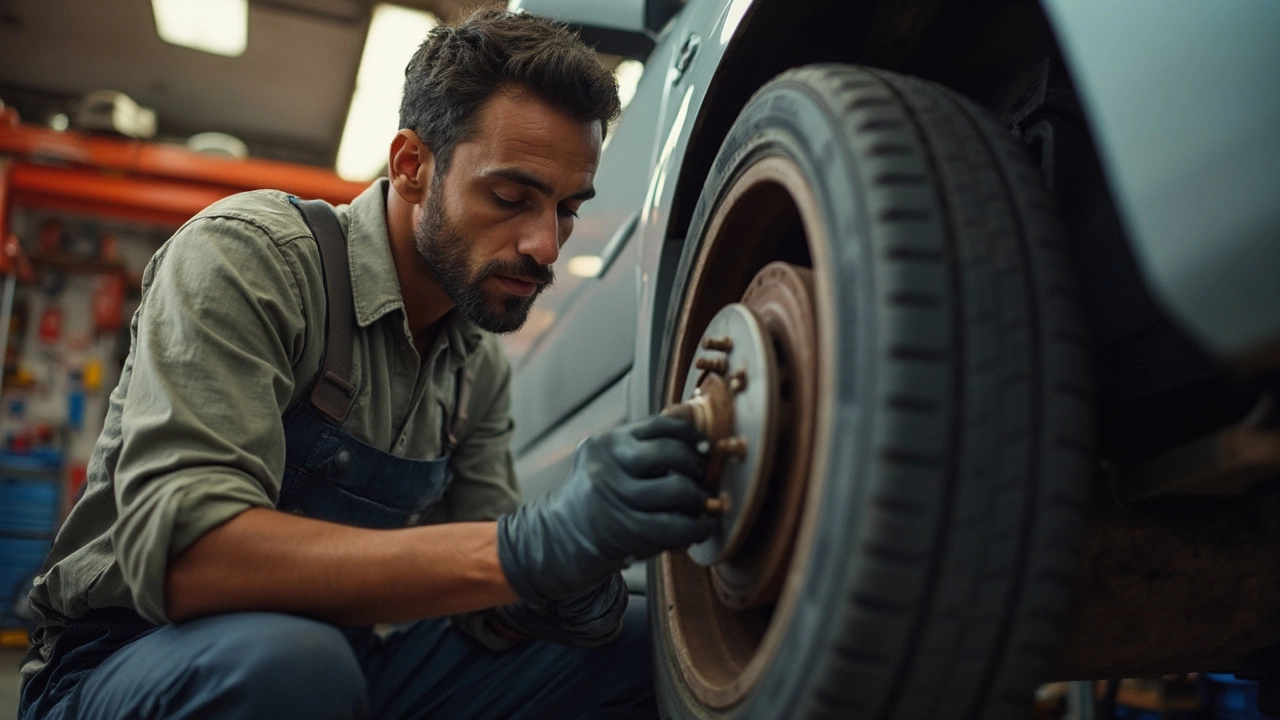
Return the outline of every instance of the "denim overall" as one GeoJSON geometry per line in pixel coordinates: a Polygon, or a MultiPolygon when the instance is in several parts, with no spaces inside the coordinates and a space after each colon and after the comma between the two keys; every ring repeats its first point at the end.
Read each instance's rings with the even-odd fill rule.
{"type": "MultiPolygon", "coordinates": [[[[301,617],[267,612],[229,613],[156,628],[124,608],[97,612],[70,625],[58,640],[53,660],[24,687],[19,713],[21,720],[137,718],[200,718],[340,720],[434,718],[494,718],[564,720],[572,718],[655,718],[644,601],[634,597],[626,614],[622,636],[608,645],[590,650],[533,641],[503,652],[490,651],[445,619],[422,620],[385,635],[366,627],[341,627],[301,617]]],[[[291,513],[365,528],[390,529],[416,525],[443,495],[451,479],[449,461],[459,429],[457,411],[444,432],[446,450],[439,459],[404,459],[366,444],[340,428],[357,390],[351,383],[351,335],[355,326],[345,239],[327,204],[295,200],[320,244],[328,301],[325,360],[311,391],[282,417],[286,436],[286,466],[277,508],[291,513]]],[[[466,402],[467,379],[460,376],[458,408],[466,402]]]]}
{"type": "Polygon", "coordinates": [[[456,410],[443,435],[445,451],[440,458],[429,460],[404,459],[366,444],[341,429],[357,389],[349,382],[352,375],[352,334],[356,326],[346,243],[336,219],[325,202],[303,202],[290,198],[300,209],[320,246],[328,302],[325,351],[320,371],[305,401],[299,402],[283,416],[286,441],[286,467],[277,506],[280,510],[324,520],[373,529],[389,529],[417,525],[445,491],[451,479],[449,461],[460,431],[459,424],[469,390],[470,376],[459,370],[456,410]]]}

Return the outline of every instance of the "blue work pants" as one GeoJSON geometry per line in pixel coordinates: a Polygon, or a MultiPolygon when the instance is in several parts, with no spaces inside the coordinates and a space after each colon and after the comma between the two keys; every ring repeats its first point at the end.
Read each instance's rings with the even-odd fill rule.
{"type": "Polygon", "coordinates": [[[424,620],[383,637],[366,636],[354,645],[348,635],[333,625],[293,616],[258,612],[219,615],[153,629],[94,664],[92,643],[77,649],[67,668],[80,668],[53,680],[41,698],[25,698],[21,720],[113,720],[129,718],[272,720],[387,720],[492,718],[542,720],[656,718],[649,658],[648,630],[643,598],[633,596],[620,638],[600,648],[584,649],[533,641],[503,652],[490,651],[445,620],[424,620]]]}

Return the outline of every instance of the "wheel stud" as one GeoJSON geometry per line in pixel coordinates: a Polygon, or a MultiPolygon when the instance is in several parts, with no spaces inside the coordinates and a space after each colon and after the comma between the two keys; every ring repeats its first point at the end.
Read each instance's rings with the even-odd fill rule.
{"type": "Polygon", "coordinates": [[[726,493],[721,493],[719,496],[706,499],[704,506],[704,510],[706,514],[717,515],[721,515],[728,511],[730,499],[726,493]]]}
{"type": "Polygon", "coordinates": [[[729,389],[736,394],[744,391],[747,386],[747,375],[745,370],[737,370],[729,376],[729,389]]]}
{"type": "Polygon", "coordinates": [[[733,342],[731,338],[725,337],[712,338],[708,337],[703,340],[702,345],[703,349],[725,352],[730,352],[733,348],[733,342]]]}
{"type": "Polygon", "coordinates": [[[716,442],[716,450],[725,456],[738,457],[740,458],[745,456],[747,451],[747,441],[741,437],[727,437],[716,442]]]}
{"type": "Polygon", "coordinates": [[[724,374],[728,368],[728,363],[727,359],[720,357],[711,358],[704,357],[696,359],[695,367],[700,370],[706,370],[720,374],[724,374]]]}

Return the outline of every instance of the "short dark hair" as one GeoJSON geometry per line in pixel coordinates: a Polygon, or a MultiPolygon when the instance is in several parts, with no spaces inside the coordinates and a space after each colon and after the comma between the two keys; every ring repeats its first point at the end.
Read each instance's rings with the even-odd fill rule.
{"type": "Polygon", "coordinates": [[[439,176],[445,173],[455,145],[473,135],[476,116],[481,106],[503,86],[513,86],[533,93],[536,97],[583,123],[600,120],[603,134],[620,111],[616,79],[574,32],[565,26],[537,16],[498,9],[478,9],[457,25],[434,27],[408,63],[400,112],[400,127],[413,130],[433,153],[439,176]]]}

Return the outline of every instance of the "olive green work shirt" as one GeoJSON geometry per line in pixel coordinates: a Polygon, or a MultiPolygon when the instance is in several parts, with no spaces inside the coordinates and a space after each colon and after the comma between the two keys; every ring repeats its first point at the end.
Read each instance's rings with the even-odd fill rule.
{"type": "MultiPolygon", "coordinates": [[[[43,650],[22,669],[28,678],[47,660],[51,642],[67,622],[98,608],[129,607],[154,624],[167,623],[164,580],[169,561],[205,533],[250,507],[274,508],[285,468],[284,411],[296,402],[303,402],[324,354],[326,298],[318,247],[300,214],[281,191],[255,191],[220,200],[189,221],[159,249],[143,273],[141,305],[131,320],[131,347],[88,467],[86,491],[62,527],[30,597],[42,623],[35,636],[43,650]]],[[[446,424],[455,414],[457,370],[464,365],[473,382],[451,460],[452,484],[423,523],[493,519],[517,506],[518,496],[510,450],[509,365],[496,339],[451,311],[426,358],[415,351],[390,247],[385,214],[385,178],[336,211],[347,238],[357,327],[353,339],[353,383],[359,388],[343,429],[366,443],[398,456],[427,460],[444,454],[446,424]]]]}

